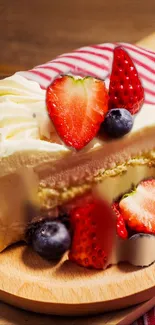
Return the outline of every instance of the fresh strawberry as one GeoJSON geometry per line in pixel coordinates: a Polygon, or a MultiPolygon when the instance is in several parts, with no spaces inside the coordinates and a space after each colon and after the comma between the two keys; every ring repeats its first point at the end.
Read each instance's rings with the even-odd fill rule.
{"type": "Polygon", "coordinates": [[[128,233],[126,227],[125,222],[122,215],[121,215],[119,207],[119,203],[113,203],[112,208],[115,213],[117,217],[116,226],[117,231],[117,235],[123,239],[127,239],[128,237],[128,233]]]}
{"type": "Polygon", "coordinates": [[[124,219],[128,225],[131,229],[136,231],[137,232],[141,232],[146,233],[155,234],[155,179],[151,179],[151,180],[142,181],[138,186],[135,191],[132,192],[128,195],[130,196],[126,196],[120,201],[119,205],[120,211],[124,219]]]}
{"type": "Polygon", "coordinates": [[[131,115],[137,113],[140,109],[143,103],[144,99],[144,91],[136,69],[134,65],[132,60],[126,51],[121,47],[116,47],[114,50],[114,56],[112,70],[110,79],[109,94],[109,109],[116,108],[124,108],[130,111],[131,115]]]}
{"type": "Polygon", "coordinates": [[[87,267],[98,269],[102,269],[107,266],[108,260],[113,247],[113,242],[115,237],[116,225],[115,218],[113,212],[111,208],[107,203],[102,201],[93,200],[90,202],[83,202],[83,205],[76,208],[71,212],[71,224],[73,231],[73,235],[71,249],[69,253],[69,259],[74,262],[82,266],[87,267]]]}
{"type": "Polygon", "coordinates": [[[87,77],[83,78],[72,76],[61,76],[54,80],[54,82],[47,88],[46,102],[49,115],[55,127],[58,134],[65,144],[69,146],[73,147],[78,150],[81,149],[93,139],[99,130],[100,126],[104,119],[108,108],[108,94],[105,86],[104,81],[91,77],[87,77]]]}

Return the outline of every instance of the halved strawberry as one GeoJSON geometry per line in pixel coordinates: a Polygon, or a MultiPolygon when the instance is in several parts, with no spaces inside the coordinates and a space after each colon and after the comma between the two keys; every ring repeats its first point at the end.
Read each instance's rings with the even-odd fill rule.
{"type": "Polygon", "coordinates": [[[59,76],[47,89],[46,102],[49,115],[55,127],[58,134],[65,144],[68,146],[74,147],[76,149],[81,149],[93,139],[97,133],[108,109],[108,96],[104,81],[91,77],[84,77],[84,78],[73,76],[59,76]]]}
{"type": "Polygon", "coordinates": [[[132,60],[126,51],[121,47],[116,47],[114,50],[114,54],[112,70],[110,79],[109,94],[109,109],[116,108],[124,108],[130,111],[131,115],[137,113],[140,109],[144,101],[144,91],[136,69],[132,60]]]}
{"type": "Polygon", "coordinates": [[[151,179],[151,180],[142,181],[138,186],[135,191],[131,192],[129,196],[125,197],[120,201],[119,206],[122,215],[124,219],[130,228],[135,231],[140,232],[146,233],[155,234],[155,179],[151,179]]]}
{"type": "Polygon", "coordinates": [[[115,202],[117,203],[113,203],[112,206],[112,208],[115,213],[117,217],[116,225],[117,235],[123,239],[127,239],[128,237],[128,233],[126,227],[125,222],[123,218],[123,217],[120,212],[119,203],[115,202]]]}
{"type": "Polygon", "coordinates": [[[82,205],[74,209],[71,213],[71,224],[73,231],[73,235],[71,249],[69,253],[69,259],[74,262],[82,266],[87,267],[98,269],[103,269],[107,265],[109,257],[113,247],[113,242],[115,237],[116,229],[116,225],[115,218],[112,211],[111,207],[105,202],[96,200],[93,200],[89,202],[84,201],[82,205]]]}

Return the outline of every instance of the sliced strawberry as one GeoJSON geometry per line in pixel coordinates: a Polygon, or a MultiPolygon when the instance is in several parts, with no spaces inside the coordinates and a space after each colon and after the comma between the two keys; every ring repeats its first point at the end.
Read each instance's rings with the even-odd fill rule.
{"type": "Polygon", "coordinates": [[[121,215],[119,207],[119,203],[113,203],[112,208],[115,213],[117,217],[116,226],[117,231],[117,235],[123,239],[127,239],[128,237],[128,233],[126,227],[125,222],[122,215],[121,215]]]}
{"type": "Polygon", "coordinates": [[[136,190],[128,196],[123,198],[120,202],[119,205],[120,211],[124,219],[130,228],[135,231],[140,232],[146,233],[155,234],[155,179],[151,179],[151,180],[142,181],[138,186],[136,190]]]}
{"type": "Polygon", "coordinates": [[[73,230],[73,237],[72,242],[71,249],[69,253],[69,259],[74,262],[82,266],[87,267],[98,269],[102,269],[107,266],[108,258],[112,250],[113,246],[113,242],[115,237],[116,224],[114,216],[112,210],[106,202],[94,200],[90,202],[83,203],[83,205],[74,209],[71,213],[71,223],[73,230]]]}
{"type": "Polygon", "coordinates": [[[108,96],[104,81],[91,77],[87,77],[83,78],[70,76],[60,76],[48,87],[47,91],[46,102],[49,115],[56,129],[58,134],[65,144],[68,146],[74,147],[76,149],[81,149],[93,139],[97,133],[108,109],[108,96]]]}
{"type": "Polygon", "coordinates": [[[130,111],[131,115],[137,113],[140,109],[144,101],[144,91],[136,69],[132,60],[126,51],[121,47],[116,47],[114,50],[114,56],[112,70],[110,79],[109,94],[109,109],[116,108],[124,108],[130,111]]]}

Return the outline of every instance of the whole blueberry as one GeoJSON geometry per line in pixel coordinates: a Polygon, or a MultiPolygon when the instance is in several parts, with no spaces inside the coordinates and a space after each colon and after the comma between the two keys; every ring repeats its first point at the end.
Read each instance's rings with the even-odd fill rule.
{"type": "Polygon", "coordinates": [[[70,248],[71,242],[71,237],[69,232],[64,224],[57,221],[47,220],[41,223],[40,223],[33,234],[31,242],[33,249],[41,256],[49,260],[55,260],[60,259],[65,252],[70,248]]]}
{"type": "Polygon", "coordinates": [[[133,118],[130,112],[127,110],[123,108],[116,108],[109,110],[109,111],[106,116],[104,122],[102,123],[102,127],[104,131],[109,137],[114,138],[118,138],[123,136],[129,132],[132,128],[133,124],[133,118]]]}

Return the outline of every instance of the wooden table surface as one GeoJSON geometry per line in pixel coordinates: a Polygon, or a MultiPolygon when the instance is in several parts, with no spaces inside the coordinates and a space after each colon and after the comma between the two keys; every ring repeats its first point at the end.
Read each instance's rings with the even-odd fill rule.
{"type": "MultiPolygon", "coordinates": [[[[9,75],[18,70],[28,69],[38,64],[43,63],[53,58],[57,55],[88,44],[118,41],[134,43],[155,31],[155,20],[154,16],[155,8],[155,0],[106,0],[28,0],[0,0],[0,36],[0,77],[9,75]]],[[[71,325],[82,324],[99,325],[103,324],[112,325],[117,324],[123,319],[127,312],[123,311],[117,313],[113,312],[108,314],[83,318],[63,318],[39,315],[19,310],[2,303],[0,303],[0,325],[29,325],[33,324],[42,325],[71,325]]],[[[138,308],[136,307],[138,317],[138,308]]],[[[146,47],[148,40],[146,39],[146,47]]],[[[135,310],[135,307],[131,309],[135,310]]]]}
{"type": "Polygon", "coordinates": [[[0,0],[0,73],[5,74],[13,72],[16,70],[26,69],[45,62],[64,52],[89,44],[117,41],[121,41],[134,43],[155,31],[155,20],[154,16],[155,10],[155,1],[153,0],[72,0],[0,0]]]}

